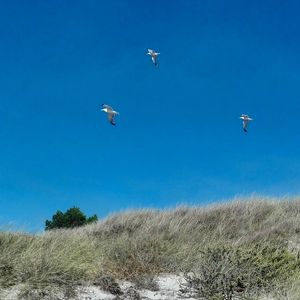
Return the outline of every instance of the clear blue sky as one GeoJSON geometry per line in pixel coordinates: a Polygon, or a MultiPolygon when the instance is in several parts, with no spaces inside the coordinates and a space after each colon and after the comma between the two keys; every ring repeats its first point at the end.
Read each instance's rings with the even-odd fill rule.
{"type": "Polygon", "coordinates": [[[300,110],[300,76],[299,1],[256,0],[248,1],[199,0],[153,1],[128,0],[90,1],[55,1],[8,1],[1,3],[0,12],[0,203],[0,226],[10,224],[32,230],[42,230],[45,218],[50,218],[57,209],[64,210],[76,204],[87,214],[97,213],[101,218],[112,212],[134,207],[169,207],[183,202],[200,204],[232,197],[239,194],[296,195],[300,190],[299,114],[300,110]],[[116,127],[110,126],[100,108],[101,103],[110,104],[120,112],[116,127]],[[148,47],[160,51],[160,69],[155,69],[146,53],[148,47]],[[248,134],[243,134],[239,117],[243,112],[255,118],[250,125],[248,134]]]}

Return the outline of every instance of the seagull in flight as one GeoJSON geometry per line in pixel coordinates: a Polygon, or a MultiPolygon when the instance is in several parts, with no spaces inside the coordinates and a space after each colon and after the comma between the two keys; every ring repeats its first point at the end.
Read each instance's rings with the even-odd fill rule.
{"type": "Polygon", "coordinates": [[[120,114],[118,113],[120,112],[115,111],[111,106],[104,104],[102,104],[102,109],[100,110],[106,113],[107,113],[108,119],[111,124],[115,126],[116,125],[115,120],[115,116],[120,114]]]}
{"type": "Polygon", "coordinates": [[[155,50],[148,49],[148,51],[147,55],[150,55],[153,63],[155,66],[158,66],[158,62],[157,57],[160,53],[153,51],[155,50]]]}
{"type": "Polygon", "coordinates": [[[250,121],[254,120],[247,115],[246,114],[242,114],[240,118],[241,119],[243,120],[243,128],[244,132],[247,132],[247,129],[249,121],[250,121]]]}

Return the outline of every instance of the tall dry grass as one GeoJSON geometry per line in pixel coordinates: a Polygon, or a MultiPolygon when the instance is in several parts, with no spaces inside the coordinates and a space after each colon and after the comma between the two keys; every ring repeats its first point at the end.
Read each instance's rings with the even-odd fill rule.
{"type": "MultiPolygon", "coordinates": [[[[73,286],[87,283],[97,283],[101,277],[109,275],[117,279],[123,279],[136,280],[140,277],[162,273],[189,272],[201,263],[201,258],[204,250],[208,248],[221,247],[232,247],[244,249],[255,249],[258,245],[274,247],[287,250],[294,257],[299,259],[300,243],[300,199],[266,199],[262,197],[254,197],[247,199],[236,199],[232,202],[205,207],[191,207],[183,206],[167,210],[155,210],[149,209],[125,212],[113,215],[102,221],[81,228],[66,230],[57,230],[35,235],[20,233],[4,232],[0,233],[0,287],[4,288],[20,284],[32,287],[51,286],[73,286]]],[[[297,276],[297,268],[290,273],[294,281],[297,276]]]]}

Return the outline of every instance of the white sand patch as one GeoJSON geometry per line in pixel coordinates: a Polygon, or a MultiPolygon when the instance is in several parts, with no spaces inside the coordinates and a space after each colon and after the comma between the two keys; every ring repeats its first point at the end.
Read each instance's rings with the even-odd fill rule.
{"type": "MultiPolygon", "coordinates": [[[[155,279],[159,287],[159,291],[152,291],[145,289],[141,290],[137,290],[143,300],[173,300],[184,299],[177,294],[180,288],[180,283],[185,280],[180,276],[167,274],[156,277],[155,279]]],[[[78,297],[74,299],[68,299],[71,300],[112,300],[116,299],[116,296],[102,290],[98,287],[94,286],[87,286],[85,287],[78,287],[77,291],[78,297]]],[[[17,286],[5,291],[1,294],[1,300],[17,300],[18,291],[21,289],[17,286]]],[[[134,288],[134,284],[130,282],[126,281],[118,281],[119,285],[124,293],[130,288],[134,288]]],[[[65,299],[63,296],[57,295],[57,300],[65,299]]],[[[127,298],[121,296],[120,299],[125,300],[127,298]]],[[[196,300],[193,298],[187,298],[191,300],[196,300]]]]}
{"type": "MultiPolygon", "coordinates": [[[[158,276],[156,279],[157,282],[159,287],[159,291],[139,290],[140,294],[142,297],[142,299],[157,300],[171,300],[184,299],[178,295],[178,293],[180,289],[180,284],[184,282],[185,282],[182,276],[174,275],[170,274],[166,274],[164,275],[158,276]]],[[[196,298],[189,298],[187,299],[193,300],[196,298]]]]}
{"type": "MultiPolygon", "coordinates": [[[[159,289],[158,291],[151,291],[146,289],[138,290],[137,291],[141,297],[142,300],[181,300],[183,299],[196,300],[196,298],[190,297],[187,295],[182,295],[178,294],[180,288],[180,284],[185,282],[183,276],[181,276],[170,274],[165,274],[154,278],[158,285],[159,289]]],[[[118,299],[122,300],[133,299],[135,298],[127,298],[123,295],[118,298],[110,293],[102,290],[98,287],[94,286],[90,286],[82,287],[82,286],[77,288],[77,298],[70,298],[67,300],[114,300],[118,299]]],[[[0,300],[18,300],[18,292],[20,291],[21,285],[16,286],[6,290],[2,290],[0,294],[0,300]]],[[[134,288],[134,284],[130,282],[126,281],[117,281],[121,289],[125,294],[128,289],[134,288]]],[[[57,295],[56,300],[63,300],[67,299],[61,295],[57,295]]],[[[269,296],[264,298],[260,298],[260,300],[275,300],[269,296]]]]}
{"type": "Polygon", "coordinates": [[[110,300],[115,299],[115,296],[107,292],[103,291],[99,288],[94,286],[89,286],[84,288],[83,289],[82,287],[78,293],[78,299],[83,300],[110,300]]]}

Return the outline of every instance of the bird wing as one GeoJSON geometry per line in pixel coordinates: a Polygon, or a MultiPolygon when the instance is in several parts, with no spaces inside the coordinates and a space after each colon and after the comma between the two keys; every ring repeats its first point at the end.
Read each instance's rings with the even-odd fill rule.
{"type": "Polygon", "coordinates": [[[148,49],[148,53],[151,54],[154,52],[152,51],[154,50],[148,49]]]}
{"type": "Polygon", "coordinates": [[[108,108],[107,109],[112,111],[114,109],[110,106],[105,104],[102,104],[103,109],[104,108],[108,108]]]}
{"type": "Polygon", "coordinates": [[[151,56],[152,61],[155,65],[156,64],[156,60],[155,56],[151,56]]]}

